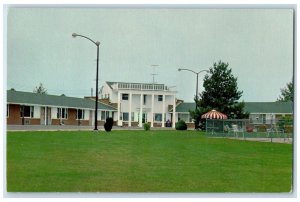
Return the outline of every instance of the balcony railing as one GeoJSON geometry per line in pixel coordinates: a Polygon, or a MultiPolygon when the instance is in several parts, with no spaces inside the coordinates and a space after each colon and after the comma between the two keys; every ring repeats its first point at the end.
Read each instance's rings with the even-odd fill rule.
{"type": "Polygon", "coordinates": [[[141,90],[158,91],[165,91],[169,90],[169,88],[163,84],[147,84],[131,83],[117,83],[115,90],[116,89],[136,90],[141,90]]]}

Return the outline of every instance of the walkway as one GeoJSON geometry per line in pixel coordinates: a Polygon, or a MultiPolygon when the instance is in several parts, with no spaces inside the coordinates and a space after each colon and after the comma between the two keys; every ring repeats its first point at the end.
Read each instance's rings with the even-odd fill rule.
{"type": "MultiPolygon", "coordinates": [[[[42,125],[7,125],[6,128],[7,131],[92,131],[94,128],[94,126],[84,126],[64,125],[46,125],[48,126],[42,125]]],[[[137,127],[125,127],[113,126],[112,130],[144,130],[143,128],[137,127]]],[[[151,128],[151,130],[176,130],[172,128],[167,127],[169,128],[154,127],[156,128],[151,128]]],[[[104,131],[104,127],[102,126],[98,126],[98,130],[100,131],[104,131]]]]}

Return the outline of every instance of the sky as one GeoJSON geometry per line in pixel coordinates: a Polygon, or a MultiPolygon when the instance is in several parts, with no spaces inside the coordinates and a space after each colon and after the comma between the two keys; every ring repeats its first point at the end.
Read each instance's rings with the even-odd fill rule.
{"type": "MultiPolygon", "coordinates": [[[[238,89],[244,93],[239,101],[254,102],[276,101],[280,94],[280,89],[293,79],[293,10],[289,9],[217,9],[166,7],[145,8],[139,7],[134,8],[50,7],[19,7],[8,6],[6,14],[6,43],[7,48],[6,55],[7,89],[11,89],[32,92],[41,82],[50,94],[59,95],[63,94],[74,97],[82,97],[91,95],[91,87],[95,93],[96,64],[97,50],[94,44],[83,38],[73,38],[71,33],[78,33],[100,42],[99,55],[99,87],[106,81],[133,82],[152,83],[152,73],[156,74],[154,78],[155,82],[164,84],[177,91],[177,98],[192,103],[196,88],[196,75],[187,71],[178,71],[178,68],[186,68],[198,72],[212,67],[214,63],[220,61],[228,63],[234,76],[238,78],[238,89]],[[154,69],[152,65],[158,65],[154,69]]],[[[199,92],[203,91],[203,85],[204,72],[199,75],[199,92]]]]}

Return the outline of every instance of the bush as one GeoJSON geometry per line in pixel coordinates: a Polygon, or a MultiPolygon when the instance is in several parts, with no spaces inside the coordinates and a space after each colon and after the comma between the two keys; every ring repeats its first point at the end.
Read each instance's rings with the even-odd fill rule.
{"type": "Polygon", "coordinates": [[[150,130],[150,124],[149,123],[145,123],[144,126],[144,130],[146,131],[150,130]]]}
{"type": "Polygon", "coordinates": [[[267,126],[265,125],[260,125],[258,128],[258,132],[266,132],[267,130],[267,126]]]}
{"type": "Polygon", "coordinates": [[[187,130],[187,125],[183,120],[179,120],[175,125],[176,130],[187,130]]]}
{"type": "Polygon", "coordinates": [[[105,124],[104,125],[105,131],[110,132],[113,126],[113,119],[111,118],[107,118],[105,124]]]}
{"type": "Polygon", "coordinates": [[[293,125],[285,125],[284,128],[284,132],[287,133],[293,133],[293,125]]]}

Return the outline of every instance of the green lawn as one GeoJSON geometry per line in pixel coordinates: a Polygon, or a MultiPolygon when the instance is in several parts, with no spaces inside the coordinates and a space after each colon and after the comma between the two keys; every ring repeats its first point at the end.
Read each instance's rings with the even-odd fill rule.
{"type": "Polygon", "coordinates": [[[7,192],[14,192],[290,192],[292,184],[292,144],[280,144],[265,142],[252,142],[218,138],[206,138],[202,132],[192,131],[114,131],[109,133],[103,132],[58,132],[7,132],[7,192]]]}

